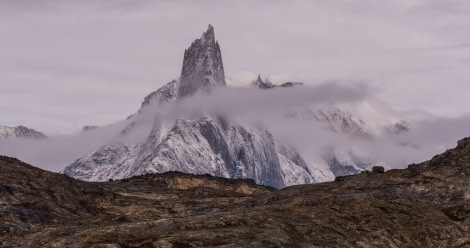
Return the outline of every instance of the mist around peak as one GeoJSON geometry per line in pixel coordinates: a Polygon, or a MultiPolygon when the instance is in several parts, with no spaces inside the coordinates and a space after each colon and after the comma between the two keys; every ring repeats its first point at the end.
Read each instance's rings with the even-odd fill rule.
{"type": "Polygon", "coordinates": [[[387,168],[402,168],[411,163],[421,162],[453,145],[457,139],[470,133],[470,115],[459,118],[442,118],[436,117],[417,120],[407,120],[407,115],[393,110],[375,98],[375,91],[363,84],[326,83],[311,87],[280,88],[267,91],[250,88],[237,88],[223,87],[212,90],[211,94],[197,93],[173,103],[161,103],[155,102],[146,107],[139,113],[126,120],[88,131],[69,135],[51,136],[46,140],[0,140],[0,148],[2,154],[18,157],[27,162],[52,171],[59,171],[76,159],[106,144],[117,142],[132,144],[143,141],[148,135],[156,119],[163,120],[169,128],[179,119],[194,119],[202,113],[220,114],[231,120],[243,123],[264,125],[279,141],[294,146],[306,159],[317,160],[324,155],[326,150],[332,147],[341,147],[345,150],[352,148],[380,163],[385,164],[387,168]],[[287,114],[293,111],[300,113],[325,109],[325,106],[335,106],[352,115],[358,123],[363,120],[373,134],[373,139],[353,139],[340,132],[332,132],[327,123],[303,118],[292,118],[287,114]],[[391,125],[406,119],[410,127],[408,131],[393,136],[384,129],[384,118],[391,125]],[[376,113],[374,117],[367,120],[359,118],[361,111],[372,111],[376,113]],[[139,128],[129,128],[134,123],[139,123],[139,128]]]}

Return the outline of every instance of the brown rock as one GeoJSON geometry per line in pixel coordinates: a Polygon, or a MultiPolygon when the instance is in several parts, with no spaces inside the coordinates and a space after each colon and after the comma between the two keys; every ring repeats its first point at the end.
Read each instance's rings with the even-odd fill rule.
{"type": "Polygon", "coordinates": [[[374,173],[384,173],[385,171],[383,166],[373,166],[372,171],[374,173]]]}
{"type": "Polygon", "coordinates": [[[460,141],[457,149],[452,149],[423,163],[410,166],[410,169],[383,171],[347,176],[336,181],[312,185],[298,185],[279,190],[254,184],[252,180],[234,180],[201,175],[191,175],[175,172],[134,177],[129,179],[98,183],[81,182],[62,175],[43,171],[12,158],[0,157],[0,247],[466,247],[470,245],[470,194],[468,190],[470,179],[470,159],[466,141],[460,141]]]}

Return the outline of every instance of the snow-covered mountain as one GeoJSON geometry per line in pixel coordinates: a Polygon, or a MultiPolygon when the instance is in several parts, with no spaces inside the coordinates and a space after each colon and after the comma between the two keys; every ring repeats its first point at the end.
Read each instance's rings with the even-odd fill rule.
{"type": "MultiPolygon", "coordinates": [[[[326,146],[323,152],[320,156],[321,160],[328,165],[326,170],[336,176],[356,174],[362,171],[369,170],[375,165],[388,166],[386,163],[370,156],[370,152],[364,150],[356,144],[372,141],[378,137],[398,135],[409,130],[410,126],[407,122],[402,120],[400,115],[392,109],[378,101],[374,99],[364,99],[364,100],[353,104],[329,103],[320,103],[313,104],[287,111],[284,117],[314,124],[319,124],[323,129],[342,137],[341,140],[350,143],[334,146],[326,146]]],[[[249,86],[263,90],[272,89],[278,87],[294,87],[301,86],[304,84],[290,80],[279,81],[275,84],[269,81],[269,75],[263,79],[259,74],[256,79],[251,81],[249,86]]],[[[318,169],[319,164],[318,160],[314,163],[318,169]]],[[[238,82],[238,86],[244,85],[238,82]]]]}
{"type": "Polygon", "coordinates": [[[32,129],[24,126],[20,126],[12,127],[0,125],[0,139],[41,139],[46,138],[46,135],[41,132],[32,129]]]}
{"type": "MultiPolygon", "coordinates": [[[[372,158],[357,146],[349,145],[326,147],[320,155],[313,156],[307,149],[303,149],[302,154],[291,146],[275,137],[266,123],[241,121],[227,114],[203,109],[181,116],[173,116],[160,113],[166,106],[176,106],[195,95],[207,96],[217,88],[226,87],[226,81],[239,86],[251,87],[253,91],[275,92],[305,86],[294,80],[282,80],[286,77],[273,77],[274,83],[267,77],[263,78],[258,74],[244,73],[239,78],[225,76],[219,44],[215,39],[213,27],[209,25],[208,30],[185,51],[182,71],[179,78],[168,83],[146,97],[137,113],[127,118],[125,126],[111,141],[77,160],[64,169],[65,174],[82,180],[97,181],[125,178],[140,174],[173,171],[179,171],[197,174],[205,174],[233,178],[251,178],[260,184],[281,188],[289,185],[311,183],[332,180],[336,176],[351,174],[370,169],[381,162],[372,158]]],[[[294,109],[288,110],[283,114],[285,118],[303,122],[316,127],[321,126],[325,131],[342,137],[343,141],[360,142],[372,140],[385,132],[389,135],[396,135],[409,129],[405,122],[400,122],[400,117],[379,103],[368,101],[361,101],[356,104],[345,104],[317,103],[294,109]]]]}
{"type": "Polygon", "coordinates": [[[220,48],[215,39],[213,26],[209,26],[208,30],[185,51],[182,72],[180,78],[170,82],[145,98],[138,113],[128,118],[130,124],[120,132],[120,138],[81,158],[65,168],[64,173],[78,179],[94,181],[123,178],[141,174],[170,171],[180,171],[198,174],[206,174],[234,178],[253,178],[257,183],[281,188],[288,185],[318,182],[334,178],[330,172],[317,170],[314,165],[306,163],[301,155],[292,148],[277,142],[267,128],[261,124],[251,125],[241,124],[227,116],[213,113],[196,114],[190,118],[179,118],[175,120],[169,120],[157,115],[153,120],[145,139],[138,142],[124,141],[126,136],[144,130],[153,106],[175,103],[197,92],[209,92],[215,87],[225,87],[225,79],[220,48]]]}

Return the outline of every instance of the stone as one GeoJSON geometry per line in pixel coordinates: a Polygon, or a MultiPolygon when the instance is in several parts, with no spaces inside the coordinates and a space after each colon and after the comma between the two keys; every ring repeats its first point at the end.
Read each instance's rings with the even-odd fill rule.
{"type": "Polygon", "coordinates": [[[384,171],[385,171],[383,166],[373,166],[372,168],[372,172],[375,173],[384,173],[384,171]]]}

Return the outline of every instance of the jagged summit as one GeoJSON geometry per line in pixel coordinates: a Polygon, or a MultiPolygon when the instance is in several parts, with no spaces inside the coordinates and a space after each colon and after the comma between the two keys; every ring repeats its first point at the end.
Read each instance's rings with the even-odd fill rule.
{"type": "Polygon", "coordinates": [[[258,76],[256,80],[252,82],[253,87],[262,89],[266,89],[273,88],[273,87],[272,83],[268,82],[263,82],[262,78],[261,80],[261,76],[259,73],[258,76]]]}
{"type": "Polygon", "coordinates": [[[208,41],[214,43],[214,42],[217,43],[217,41],[215,41],[215,37],[214,30],[213,26],[210,24],[209,23],[207,31],[202,34],[204,35],[200,36],[204,43],[204,41],[208,41]]]}
{"type": "Polygon", "coordinates": [[[193,41],[190,47],[185,50],[182,70],[179,82],[178,93],[178,98],[193,94],[197,91],[202,90],[206,91],[217,86],[224,86],[226,85],[223,65],[221,53],[219,45],[215,38],[214,29],[212,25],[209,25],[207,31],[203,33],[200,39],[193,41]]]}
{"type": "Polygon", "coordinates": [[[274,84],[267,78],[263,81],[261,77],[261,74],[258,74],[258,76],[256,80],[252,81],[251,86],[258,89],[271,89],[279,87],[285,88],[299,86],[304,84],[300,82],[294,82],[288,81],[281,84],[274,84]]]}
{"type": "Polygon", "coordinates": [[[182,71],[179,79],[176,79],[168,83],[156,91],[149,94],[143,101],[139,113],[145,107],[149,105],[153,102],[173,102],[178,100],[179,98],[191,95],[200,90],[207,91],[214,87],[226,85],[223,65],[220,47],[215,38],[214,30],[213,26],[209,24],[207,31],[202,34],[201,38],[194,40],[189,48],[185,50],[182,71]]]}

